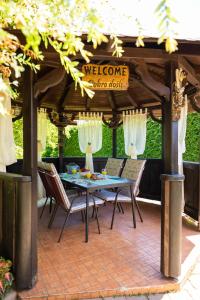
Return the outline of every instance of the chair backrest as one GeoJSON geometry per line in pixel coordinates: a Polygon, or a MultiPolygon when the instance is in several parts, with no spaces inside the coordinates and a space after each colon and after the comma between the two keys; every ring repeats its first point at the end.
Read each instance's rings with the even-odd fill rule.
{"type": "Polygon", "coordinates": [[[107,174],[113,176],[120,176],[120,175],[122,168],[124,159],[123,161],[123,159],[109,158],[108,159],[105,167],[107,171],[107,174]]]}
{"type": "Polygon", "coordinates": [[[133,188],[133,192],[135,196],[138,194],[139,190],[139,186],[143,171],[145,166],[146,160],[145,160],[127,159],[126,163],[122,172],[121,177],[127,178],[130,179],[135,180],[134,186],[133,188]]]}
{"type": "Polygon", "coordinates": [[[47,183],[53,194],[54,199],[62,206],[66,209],[69,209],[70,207],[70,202],[68,197],[66,193],[61,180],[54,165],[54,164],[51,163],[39,162],[38,165],[39,170],[43,170],[45,174],[45,176],[47,183]]]}
{"type": "Polygon", "coordinates": [[[50,187],[46,178],[45,171],[42,169],[38,168],[38,172],[43,185],[46,193],[46,197],[53,197],[53,193],[51,187],[50,187]]]}

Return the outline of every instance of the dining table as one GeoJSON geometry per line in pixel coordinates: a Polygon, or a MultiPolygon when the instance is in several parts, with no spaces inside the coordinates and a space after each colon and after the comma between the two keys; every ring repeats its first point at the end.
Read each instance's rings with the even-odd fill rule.
{"type": "MultiPolygon", "coordinates": [[[[80,190],[85,192],[86,200],[85,224],[85,242],[88,242],[89,231],[88,220],[88,218],[89,195],[95,193],[95,191],[98,191],[104,189],[115,189],[116,191],[120,188],[126,187],[130,187],[130,191],[132,191],[132,187],[134,181],[129,179],[116,176],[108,176],[110,175],[99,176],[99,179],[94,180],[90,178],[86,178],[86,176],[82,177],[79,173],[75,174],[62,173],[61,172],[60,177],[64,184],[65,183],[70,187],[75,187],[79,189],[80,190]]],[[[132,192],[131,193],[131,197],[133,197],[132,192]]]]}

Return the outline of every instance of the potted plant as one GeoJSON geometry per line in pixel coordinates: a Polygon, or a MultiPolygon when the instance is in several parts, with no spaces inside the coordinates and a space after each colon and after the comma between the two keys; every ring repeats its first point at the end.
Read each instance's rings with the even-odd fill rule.
{"type": "Polygon", "coordinates": [[[0,257],[0,300],[5,299],[6,295],[11,289],[13,281],[13,276],[11,272],[10,271],[12,264],[13,263],[9,260],[7,260],[2,257],[0,257]]]}

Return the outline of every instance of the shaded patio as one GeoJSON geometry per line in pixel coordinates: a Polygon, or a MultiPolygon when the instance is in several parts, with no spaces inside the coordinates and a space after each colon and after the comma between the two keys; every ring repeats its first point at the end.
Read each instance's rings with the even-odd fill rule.
{"type": "MultiPolygon", "coordinates": [[[[112,211],[112,205],[107,205],[99,209],[99,216],[102,234],[98,236],[96,223],[94,219],[90,219],[90,239],[89,243],[84,243],[84,224],[82,223],[80,214],[76,214],[70,218],[68,226],[65,229],[63,237],[60,245],[56,242],[64,216],[62,210],[59,211],[52,229],[47,228],[49,217],[49,211],[47,207],[44,214],[39,220],[38,245],[38,281],[35,287],[31,290],[19,293],[20,300],[28,298],[33,299],[56,297],[64,299],[85,298],[93,298],[107,296],[151,293],[175,290],[179,288],[180,280],[170,279],[165,278],[160,272],[160,205],[147,201],[149,202],[139,202],[144,218],[144,223],[140,222],[137,215],[137,228],[133,230],[131,218],[131,209],[129,205],[125,205],[125,215],[117,213],[116,218],[116,222],[113,230],[109,230],[112,211]]],[[[195,253],[200,246],[200,235],[195,226],[183,220],[182,245],[183,252],[182,259],[182,271],[186,266],[186,261],[196,247],[195,253]]],[[[185,277],[187,272],[183,272],[185,277]]],[[[38,204],[41,206],[42,202],[38,204]]]]}
{"type": "MultiPolygon", "coordinates": [[[[49,48],[45,53],[45,59],[40,72],[35,76],[27,69],[20,87],[25,87],[21,98],[17,104],[22,106],[23,118],[23,128],[24,154],[21,173],[17,168],[17,175],[12,173],[0,174],[0,182],[2,189],[0,203],[3,219],[0,231],[0,241],[4,252],[14,263],[16,284],[19,289],[34,289],[20,293],[21,297],[44,297],[65,294],[72,298],[77,298],[80,293],[82,298],[103,296],[105,291],[106,296],[126,293],[139,292],[158,291],[158,287],[167,290],[178,288],[178,283],[169,278],[176,278],[181,274],[180,261],[184,259],[192,248],[193,244],[184,238],[183,256],[181,258],[181,236],[195,235],[195,231],[184,227],[182,234],[181,220],[182,204],[184,199],[183,190],[183,183],[184,177],[179,173],[178,154],[178,119],[181,106],[178,101],[179,97],[185,102],[185,95],[188,97],[189,111],[198,110],[200,98],[196,83],[196,77],[200,62],[198,45],[191,43],[181,43],[178,55],[169,55],[150,40],[147,49],[139,49],[130,47],[130,39],[124,38],[125,53],[122,59],[115,59],[109,51],[103,47],[95,51],[93,61],[103,66],[106,62],[115,66],[116,62],[128,65],[130,72],[129,87],[127,91],[98,91],[93,102],[86,97],[81,101],[80,92],[74,91],[74,87],[71,79],[61,67],[56,54],[49,48]],[[160,220],[160,207],[143,204],[144,224],[138,222],[136,230],[132,228],[130,210],[124,215],[116,215],[117,220],[113,232],[109,228],[111,217],[111,208],[107,206],[103,208],[100,217],[102,233],[99,237],[97,233],[96,222],[90,222],[90,240],[89,244],[84,244],[84,228],[79,215],[70,220],[72,226],[67,226],[60,245],[56,243],[63,216],[57,217],[51,230],[47,230],[47,223],[48,211],[39,224],[39,233],[37,231],[37,113],[39,108],[45,108],[51,120],[58,127],[58,163],[57,170],[61,173],[64,169],[63,139],[65,126],[73,124],[78,114],[88,112],[103,112],[104,121],[112,130],[112,156],[116,158],[116,149],[117,143],[116,128],[120,125],[123,111],[136,110],[148,111],[148,115],[158,122],[162,124],[162,159],[161,182],[159,176],[158,190],[162,182],[161,198],[162,208],[162,216],[160,220]],[[183,72],[183,68],[187,75],[188,84],[183,86],[185,94],[178,93],[176,86],[176,71],[183,72]],[[48,78],[49,85],[35,94],[38,86],[48,78]],[[57,85],[54,77],[56,73],[60,80],[57,85]],[[185,55],[192,65],[188,65],[185,55]]],[[[197,191],[198,183],[193,190],[197,191]]],[[[91,49],[89,44],[86,49],[91,49]]]]}

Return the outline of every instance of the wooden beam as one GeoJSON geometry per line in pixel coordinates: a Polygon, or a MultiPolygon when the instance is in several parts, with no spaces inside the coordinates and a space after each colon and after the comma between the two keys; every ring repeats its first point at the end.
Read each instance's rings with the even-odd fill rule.
{"type": "MultiPolygon", "coordinates": [[[[24,79],[23,84],[25,88],[23,95],[23,167],[22,174],[24,175],[31,176],[31,191],[29,194],[27,190],[27,202],[31,203],[28,211],[27,212],[30,216],[30,223],[28,224],[24,223],[24,226],[30,227],[30,232],[25,232],[29,234],[23,242],[24,247],[22,247],[21,256],[23,256],[23,272],[20,285],[17,286],[23,289],[32,288],[37,280],[37,232],[38,228],[37,209],[37,202],[38,198],[37,189],[37,125],[37,102],[34,97],[33,90],[33,72],[27,67],[24,73],[24,79]]],[[[22,214],[21,222],[24,222],[25,215],[22,214]]]]}
{"type": "Polygon", "coordinates": [[[112,45],[113,44],[113,40],[109,39],[108,43],[106,45],[106,50],[107,52],[111,52],[112,54],[113,50],[112,45]]]}
{"type": "Polygon", "coordinates": [[[65,102],[67,95],[68,94],[71,87],[74,82],[72,79],[68,81],[70,82],[67,84],[66,85],[63,92],[61,97],[59,101],[58,108],[58,110],[63,110],[63,108],[65,104],[65,102]]]}
{"type": "Polygon", "coordinates": [[[200,95],[198,96],[194,95],[194,96],[189,97],[190,103],[193,109],[199,113],[200,113],[200,95]],[[199,97],[199,99],[195,98],[198,97],[199,97]]]}
{"type": "Polygon", "coordinates": [[[59,171],[61,174],[64,170],[63,157],[64,159],[64,144],[65,136],[65,132],[63,127],[58,127],[58,155],[59,167],[59,171]]]}
{"type": "Polygon", "coordinates": [[[116,110],[116,105],[114,93],[113,91],[107,91],[108,99],[110,105],[112,109],[112,110],[116,110]]]}
{"type": "Polygon", "coordinates": [[[129,88],[127,91],[127,94],[125,94],[129,101],[132,106],[134,106],[134,108],[135,108],[139,107],[138,103],[133,99],[129,91],[129,88]]]}
{"type": "Polygon", "coordinates": [[[136,71],[137,73],[141,78],[142,82],[150,89],[157,93],[159,96],[164,97],[168,100],[169,100],[170,96],[170,91],[169,87],[160,82],[155,80],[150,74],[148,70],[147,64],[142,60],[141,59],[139,63],[136,67],[136,71]]]}
{"type": "Polygon", "coordinates": [[[117,157],[117,128],[112,128],[112,157],[115,158],[117,157]]]}
{"type": "MultiPolygon", "coordinates": [[[[122,58],[126,58],[130,59],[135,58],[141,58],[156,59],[171,60],[177,58],[177,56],[176,54],[172,55],[168,54],[165,50],[157,49],[140,48],[128,47],[123,47],[123,51],[124,50],[122,58]]],[[[91,46],[86,46],[86,49],[94,54],[94,57],[100,56],[101,57],[107,57],[109,56],[114,58],[115,60],[118,57],[112,56],[112,52],[109,52],[105,50],[98,48],[95,51],[94,48],[91,46]]]]}
{"type": "MultiPolygon", "coordinates": [[[[163,131],[163,150],[164,170],[165,174],[171,174],[178,173],[178,142],[177,144],[178,138],[178,122],[173,122],[173,112],[172,101],[163,101],[162,108],[163,110],[162,115],[164,116],[163,131]]],[[[170,63],[166,65],[166,82],[170,87],[170,97],[172,97],[173,89],[174,88],[173,84],[175,80],[175,71],[177,67],[177,63],[170,63]]]]}
{"type": "Polygon", "coordinates": [[[90,109],[90,99],[87,94],[85,97],[86,106],[86,110],[89,111],[90,109]]]}
{"type": "Polygon", "coordinates": [[[138,79],[133,77],[131,77],[131,80],[136,83],[144,90],[148,93],[149,93],[150,97],[155,99],[156,100],[160,102],[162,101],[162,99],[158,94],[157,92],[153,92],[145,83],[138,79]]]}
{"type": "Polygon", "coordinates": [[[196,72],[189,62],[184,57],[180,56],[178,58],[178,66],[184,70],[187,74],[187,81],[191,83],[194,86],[198,88],[200,88],[200,74],[197,74],[196,72]]]}
{"type": "MultiPolygon", "coordinates": [[[[165,50],[157,49],[138,48],[130,47],[125,47],[123,48],[124,52],[122,57],[117,57],[112,55],[112,53],[107,50],[99,48],[95,49],[91,46],[86,44],[85,49],[88,51],[92,52],[93,56],[91,60],[95,60],[116,61],[121,62],[125,61],[127,62],[132,60],[133,59],[144,59],[154,63],[156,62],[156,59],[159,63],[161,62],[165,63],[167,61],[176,60],[178,55],[174,54],[168,54],[165,50]]],[[[45,61],[46,59],[49,63],[51,62],[60,64],[60,58],[56,52],[52,49],[48,49],[48,51],[44,51],[45,58],[42,64],[44,63],[45,65],[45,61]]],[[[81,54],[77,52],[76,56],[72,56],[71,59],[74,60],[84,60],[81,54]]]]}
{"type": "MultiPolygon", "coordinates": [[[[164,167],[163,172],[165,173],[161,175],[162,186],[161,215],[161,272],[167,277],[177,278],[180,274],[181,270],[181,252],[182,224],[183,194],[183,176],[179,174],[178,161],[178,121],[173,121],[173,108],[172,101],[163,101],[162,110],[163,121],[162,125],[163,157],[164,167]]],[[[166,83],[170,88],[170,98],[172,98],[173,88],[174,90],[175,72],[178,65],[174,63],[171,63],[166,66],[166,83]]]]}
{"type": "Polygon", "coordinates": [[[65,78],[66,74],[66,72],[64,68],[62,67],[60,68],[51,70],[51,71],[47,73],[35,82],[34,87],[34,97],[36,98],[42,93],[46,92],[48,89],[57,85],[65,78]]]}

